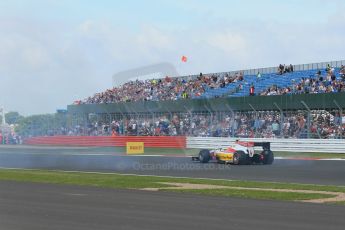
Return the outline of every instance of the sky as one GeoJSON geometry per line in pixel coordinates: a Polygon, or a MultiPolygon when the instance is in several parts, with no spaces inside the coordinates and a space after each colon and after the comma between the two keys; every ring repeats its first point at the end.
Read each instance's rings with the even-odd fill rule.
{"type": "Polygon", "coordinates": [[[345,59],[345,0],[339,0],[211,0],[129,0],[125,1],[107,0],[0,0],[0,106],[4,106],[6,111],[17,111],[24,115],[53,113],[58,109],[65,109],[67,105],[78,99],[82,99],[112,87],[112,75],[118,72],[162,62],[172,63],[181,75],[230,71],[234,70],[276,66],[281,63],[298,64],[345,59]],[[189,57],[186,63],[181,62],[181,55],[189,57]]]}

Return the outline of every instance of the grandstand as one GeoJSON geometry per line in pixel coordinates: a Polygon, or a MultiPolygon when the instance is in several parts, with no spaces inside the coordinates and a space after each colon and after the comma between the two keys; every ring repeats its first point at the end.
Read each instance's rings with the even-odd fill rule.
{"type": "Polygon", "coordinates": [[[245,70],[222,73],[206,74],[176,78],[167,77],[154,81],[149,80],[128,82],[122,86],[99,93],[92,97],[77,104],[68,106],[68,112],[70,119],[70,126],[65,134],[72,135],[176,135],[199,136],[263,137],[286,138],[345,138],[343,111],[345,107],[344,67],[345,61],[337,61],[293,66],[290,70],[279,72],[278,67],[245,70]],[[249,96],[249,90],[252,85],[255,89],[255,96],[249,96]],[[271,88],[278,89],[272,94],[271,88]],[[270,90],[270,94],[264,93],[270,90]],[[115,101],[116,96],[120,99],[115,101]],[[151,98],[146,97],[151,94],[151,98]]]}
{"type": "MultiPolygon", "coordinates": [[[[285,68],[281,65],[282,71],[278,68],[267,68],[252,70],[235,71],[224,73],[200,74],[199,76],[179,77],[164,76],[160,75],[161,79],[146,79],[135,78],[136,80],[127,82],[121,85],[97,94],[84,100],[77,102],[82,104],[105,103],[127,102],[138,101],[157,101],[174,100],[190,98],[195,99],[206,99],[222,97],[238,97],[249,96],[249,88],[254,86],[256,95],[260,95],[273,86],[278,89],[286,88],[285,92],[277,92],[266,94],[267,95],[304,93],[299,90],[293,89],[294,84],[298,83],[307,78],[312,79],[316,79],[318,84],[314,86],[313,93],[324,92],[340,92],[345,91],[344,82],[342,77],[345,73],[344,65],[345,61],[337,61],[335,62],[310,64],[304,65],[297,65],[285,68]],[[326,89],[329,85],[333,87],[329,89],[326,89]],[[319,89],[320,84],[323,86],[319,89]],[[255,75],[252,71],[256,71],[255,75]],[[323,79],[318,79],[323,76],[323,79]]],[[[134,74],[137,78],[140,70],[125,72],[129,78],[129,74],[134,74]]],[[[144,68],[147,77],[148,70],[152,71],[152,68],[144,68]]],[[[303,91],[310,91],[308,88],[303,91]]]]}

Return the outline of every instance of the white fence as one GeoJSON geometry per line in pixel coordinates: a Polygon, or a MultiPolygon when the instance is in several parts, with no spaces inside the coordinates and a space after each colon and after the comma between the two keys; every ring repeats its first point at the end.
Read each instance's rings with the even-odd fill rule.
{"type": "Polygon", "coordinates": [[[230,142],[235,142],[236,140],[247,141],[271,142],[271,147],[272,151],[278,151],[301,152],[313,152],[336,153],[345,153],[345,139],[274,139],[252,138],[231,138],[209,137],[187,137],[187,148],[206,148],[208,149],[213,148],[224,147],[228,146],[230,142]]]}

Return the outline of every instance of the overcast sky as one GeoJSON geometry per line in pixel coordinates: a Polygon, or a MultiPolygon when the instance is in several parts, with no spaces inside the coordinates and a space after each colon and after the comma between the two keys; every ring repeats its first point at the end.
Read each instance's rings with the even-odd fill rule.
{"type": "Polygon", "coordinates": [[[111,78],[114,73],[129,69],[162,62],[168,62],[174,64],[181,75],[189,74],[217,72],[251,68],[276,66],[280,63],[295,64],[345,59],[345,1],[337,0],[274,0],[240,0],[236,1],[224,0],[129,0],[125,1],[105,0],[0,0],[0,104],[8,111],[18,111],[23,114],[53,113],[57,109],[64,108],[75,100],[83,98],[111,87],[112,83],[111,78]],[[182,63],[180,57],[185,54],[188,58],[188,63],[182,63]]]}

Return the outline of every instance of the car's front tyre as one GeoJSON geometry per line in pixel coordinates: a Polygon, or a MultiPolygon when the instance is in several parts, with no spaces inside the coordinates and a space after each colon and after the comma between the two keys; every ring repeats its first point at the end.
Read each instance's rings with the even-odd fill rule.
{"type": "Polygon", "coordinates": [[[236,165],[242,165],[249,164],[249,159],[247,154],[244,153],[246,152],[240,151],[236,151],[233,156],[233,164],[236,165]]]}

